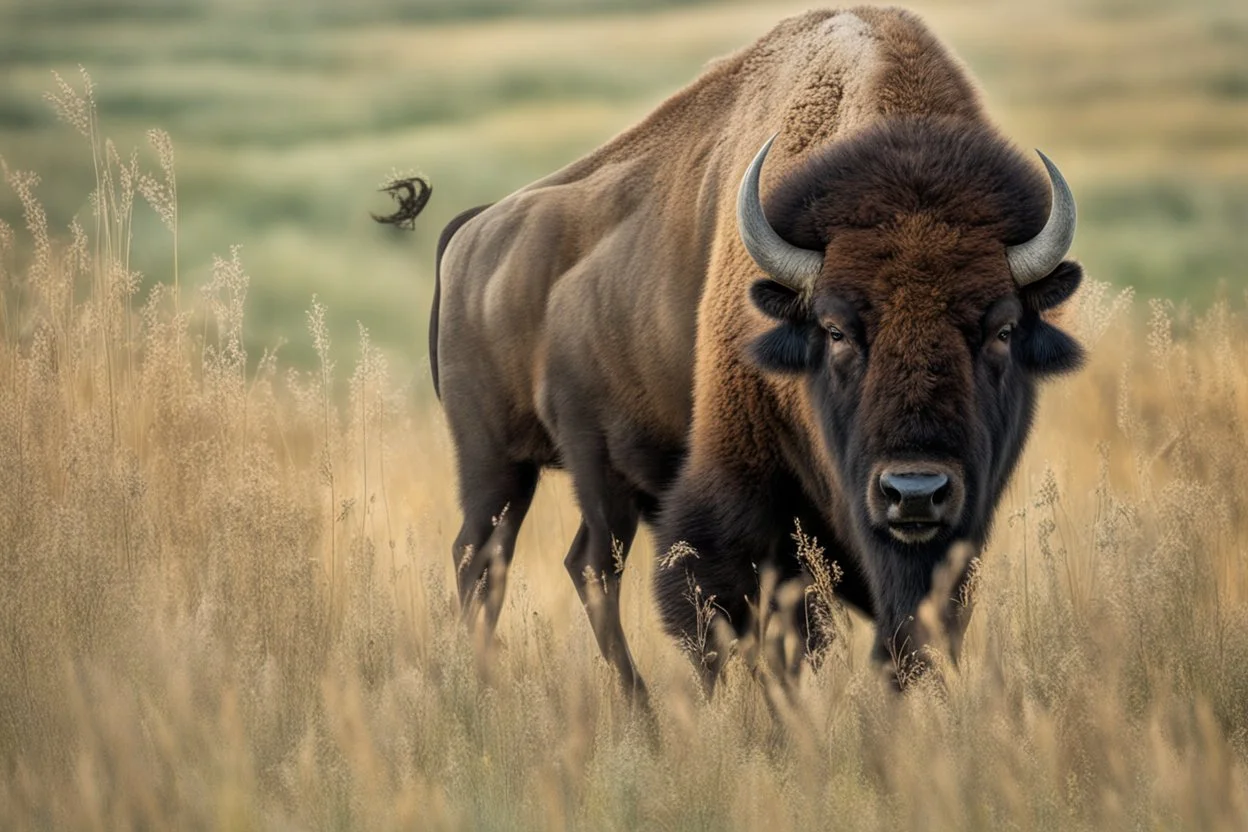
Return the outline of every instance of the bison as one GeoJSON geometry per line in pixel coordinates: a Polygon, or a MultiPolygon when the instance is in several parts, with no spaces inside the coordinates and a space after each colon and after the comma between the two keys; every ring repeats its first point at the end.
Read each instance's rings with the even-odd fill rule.
{"type": "MultiPolygon", "coordinates": [[[[716,63],[640,122],[587,156],[491,205],[472,209],[452,221],[441,236],[430,335],[431,368],[456,451],[463,525],[452,547],[464,609],[482,608],[487,633],[497,621],[516,538],[544,467],[569,470],[582,519],[565,561],[601,648],[629,691],[645,696],[618,617],[621,571],[640,520],[653,523],[660,552],[679,544],[693,555],[663,560],[654,586],[666,631],[690,644],[701,621],[686,595],[691,582],[715,602],[712,614],[740,633],[748,624],[764,564],[786,577],[802,573],[789,536],[798,520],[843,572],[838,595],[876,621],[881,659],[898,633],[911,633],[913,616],[956,541],[980,548],[1033,421],[1038,380],[1079,366],[1082,349],[1044,315],[1075,293],[1083,272],[1065,257],[1076,227],[1073,196],[1055,165],[1029,162],[988,120],[969,76],[913,13],[885,7],[812,12],[785,20],[755,43],[716,63]]],[[[698,657],[710,682],[722,662],[698,657]]]]}

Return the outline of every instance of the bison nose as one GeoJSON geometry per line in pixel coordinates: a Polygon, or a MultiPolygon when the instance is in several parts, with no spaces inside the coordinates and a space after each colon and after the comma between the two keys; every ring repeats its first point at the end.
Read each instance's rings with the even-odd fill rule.
{"type": "Polygon", "coordinates": [[[887,470],[880,474],[879,486],[887,504],[887,517],[889,522],[907,523],[911,522],[932,523],[947,521],[950,507],[950,481],[948,475],[941,473],[887,470]]]}

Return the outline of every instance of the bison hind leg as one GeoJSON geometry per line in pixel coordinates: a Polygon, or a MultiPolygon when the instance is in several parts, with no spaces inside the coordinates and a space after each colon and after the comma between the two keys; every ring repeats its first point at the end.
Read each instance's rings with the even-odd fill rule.
{"type": "Polygon", "coordinates": [[[464,521],[452,548],[462,617],[467,624],[474,624],[478,613],[483,612],[484,625],[483,638],[488,643],[496,627],[503,603],[508,570],[514,555],[517,535],[533,498],[540,472],[536,463],[501,461],[478,465],[465,465],[461,458],[460,477],[464,521]]]}
{"type": "Polygon", "coordinates": [[[648,706],[647,690],[632,658],[622,626],[620,614],[620,598],[624,566],[639,523],[641,505],[636,491],[620,473],[611,467],[607,455],[603,452],[595,454],[573,454],[570,460],[575,488],[582,511],[582,522],[565,560],[565,565],[585,608],[602,655],[618,672],[621,685],[632,700],[644,709],[648,706]]]}

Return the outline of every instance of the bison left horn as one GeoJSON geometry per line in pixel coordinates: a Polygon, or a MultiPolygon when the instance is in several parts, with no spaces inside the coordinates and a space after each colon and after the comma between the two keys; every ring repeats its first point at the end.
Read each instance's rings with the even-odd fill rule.
{"type": "Polygon", "coordinates": [[[1006,248],[1006,255],[1013,278],[1019,286],[1024,286],[1049,275],[1064,258],[1073,240],[1076,224],[1076,210],[1074,198],[1061,172],[1044,153],[1037,151],[1048,172],[1052,190],[1052,206],[1046,223],[1041,231],[1029,241],[1006,248]]]}
{"type": "Polygon", "coordinates": [[[759,193],[761,169],[777,134],[774,134],[763,146],[747,169],[739,190],[737,208],[739,234],[747,250],[755,262],[774,280],[805,296],[810,294],[815,280],[822,270],[823,253],[798,247],[787,242],[772,228],[764,213],[759,193]]]}

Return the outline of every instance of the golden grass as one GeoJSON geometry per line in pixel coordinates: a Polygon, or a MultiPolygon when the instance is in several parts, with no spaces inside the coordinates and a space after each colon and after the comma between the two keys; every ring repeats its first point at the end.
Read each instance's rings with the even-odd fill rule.
{"type": "Polygon", "coordinates": [[[1244,828],[1248,823],[1248,365],[1248,324],[1238,298],[1198,317],[1160,302],[1141,304],[1093,282],[1067,316],[1094,356],[1086,372],[1047,389],[1038,426],[982,559],[976,607],[960,664],[942,689],[927,685],[897,697],[867,660],[868,625],[838,609],[825,620],[839,635],[817,671],[806,669],[791,707],[773,715],[746,665],[736,660],[713,701],[700,701],[690,665],[659,630],[647,589],[653,563],[643,536],[626,578],[624,622],[657,706],[657,733],[634,721],[601,659],[561,561],[577,522],[565,479],[548,476],[524,530],[497,647],[482,670],[453,610],[449,550],[458,522],[447,442],[438,412],[414,407],[364,333],[352,369],[337,371],[321,304],[308,299],[308,329],[320,366],[296,373],[268,354],[250,371],[243,336],[248,279],[237,250],[219,258],[198,303],[180,308],[165,285],[140,298],[129,264],[134,193],[144,180],[102,141],[88,100],[85,132],[98,162],[93,226],[53,240],[27,174],[3,168],[25,208],[27,244],[0,225],[0,558],[0,828],[30,828],[862,828],[1244,828]]]}

